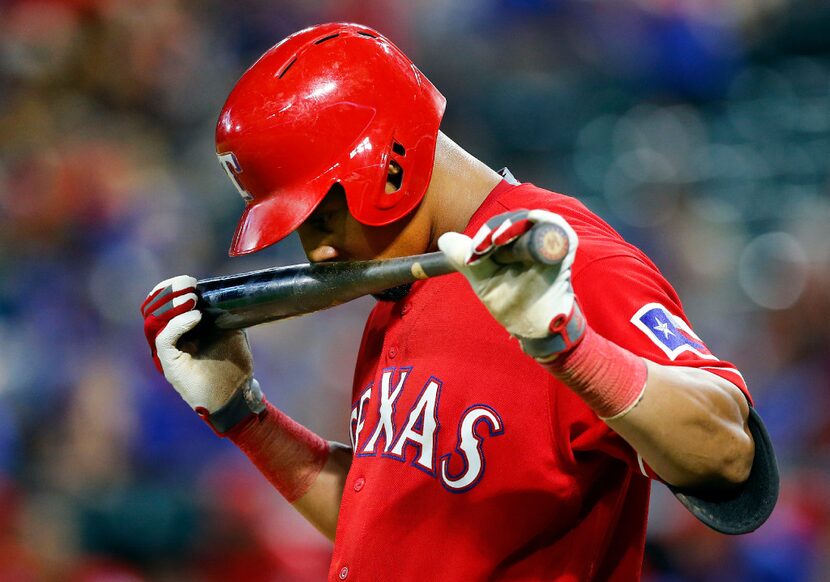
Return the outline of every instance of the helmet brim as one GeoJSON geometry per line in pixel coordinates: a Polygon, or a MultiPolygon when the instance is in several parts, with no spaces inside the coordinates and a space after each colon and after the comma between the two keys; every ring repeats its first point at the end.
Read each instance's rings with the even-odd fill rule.
{"type": "Polygon", "coordinates": [[[242,214],[233,237],[228,256],[234,257],[254,253],[278,242],[294,232],[310,215],[326,195],[327,191],[323,188],[322,192],[294,191],[290,193],[276,193],[262,200],[248,204],[242,214]]]}

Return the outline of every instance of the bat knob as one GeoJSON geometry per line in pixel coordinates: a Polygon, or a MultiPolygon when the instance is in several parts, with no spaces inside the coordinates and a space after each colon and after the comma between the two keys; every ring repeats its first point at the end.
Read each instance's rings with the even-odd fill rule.
{"type": "Polygon", "coordinates": [[[569,240],[567,234],[563,228],[557,224],[547,223],[540,223],[531,230],[531,254],[534,254],[538,261],[547,264],[558,264],[565,258],[569,250],[569,240]]]}
{"type": "Polygon", "coordinates": [[[498,263],[505,264],[517,262],[530,264],[534,263],[552,266],[557,265],[565,258],[569,250],[569,239],[563,228],[556,224],[550,223],[537,223],[526,233],[520,237],[511,245],[498,251],[494,258],[498,263]]]}

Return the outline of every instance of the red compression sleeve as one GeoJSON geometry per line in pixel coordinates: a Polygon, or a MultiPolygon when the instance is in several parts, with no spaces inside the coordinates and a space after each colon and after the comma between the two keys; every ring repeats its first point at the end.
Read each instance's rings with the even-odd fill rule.
{"type": "Polygon", "coordinates": [[[638,403],[644,391],[647,378],[647,368],[645,360],[599,335],[587,325],[584,334],[578,344],[571,349],[560,354],[555,360],[542,364],[548,368],[577,394],[602,418],[607,420],[626,413],[638,403]]]}
{"type": "Polygon", "coordinates": [[[326,440],[315,434],[266,402],[266,410],[230,431],[227,435],[251,460],[280,493],[291,503],[299,499],[307,492],[326,463],[329,453],[329,446],[326,440]]]}

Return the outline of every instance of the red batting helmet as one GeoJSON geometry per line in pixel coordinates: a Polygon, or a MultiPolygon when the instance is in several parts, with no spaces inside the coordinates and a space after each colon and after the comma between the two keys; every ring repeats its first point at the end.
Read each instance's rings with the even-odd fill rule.
{"type": "Polygon", "coordinates": [[[233,239],[229,254],[235,256],[258,251],[289,235],[309,216],[336,182],[343,186],[351,215],[365,225],[380,226],[398,220],[415,208],[422,199],[431,178],[438,129],[445,107],[445,99],[397,47],[371,28],[354,24],[336,23],[311,27],[291,35],[265,53],[238,81],[222,109],[216,128],[216,149],[219,159],[247,203],[233,239]],[[392,162],[400,168],[396,191],[386,192],[387,173],[392,162]]]}

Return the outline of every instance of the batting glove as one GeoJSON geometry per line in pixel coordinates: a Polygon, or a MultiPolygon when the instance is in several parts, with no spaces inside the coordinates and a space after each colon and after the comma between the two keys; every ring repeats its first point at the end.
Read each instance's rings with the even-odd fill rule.
{"type": "Polygon", "coordinates": [[[184,400],[220,434],[224,434],[251,416],[263,411],[265,406],[258,382],[252,377],[253,361],[246,336],[243,331],[206,333],[189,340],[180,341],[183,335],[195,328],[202,318],[202,312],[197,309],[196,279],[188,276],[177,276],[159,283],[150,293],[140,308],[144,319],[144,330],[156,366],[184,400]]]}
{"type": "Polygon", "coordinates": [[[490,312],[511,334],[519,339],[523,350],[537,359],[547,360],[577,345],[584,331],[584,322],[578,307],[571,282],[571,270],[578,244],[578,237],[570,225],[560,215],[544,210],[519,210],[499,215],[491,219],[471,238],[455,232],[446,233],[439,238],[438,245],[453,266],[467,278],[473,289],[490,312]],[[499,263],[499,251],[510,245],[537,223],[550,223],[556,225],[567,238],[569,246],[564,258],[558,264],[552,265],[537,263],[499,263]]]}

